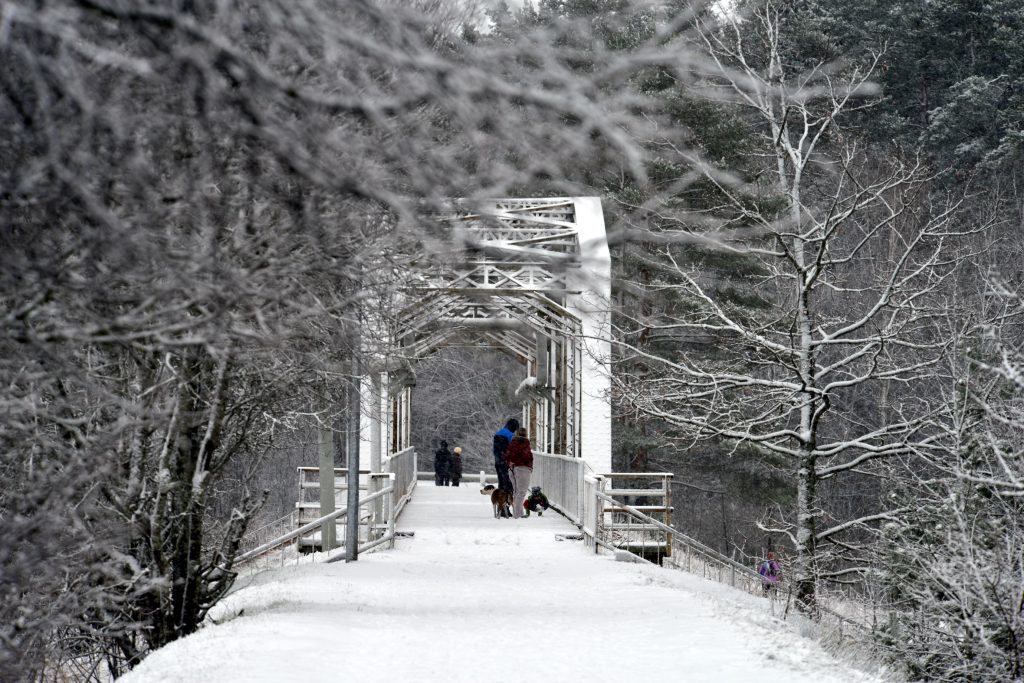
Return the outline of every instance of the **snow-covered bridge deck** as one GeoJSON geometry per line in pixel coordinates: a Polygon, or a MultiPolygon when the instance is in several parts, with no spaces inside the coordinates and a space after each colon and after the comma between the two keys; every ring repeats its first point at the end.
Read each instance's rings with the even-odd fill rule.
{"type": "Polygon", "coordinates": [[[362,555],[356,563],[306,564],[258,574],[214,610],[218,624],[152,654],[123,681],[227,682],[420,681],[583,682],[674,681],[723,683],[774,680],[790,683],[847,683],[876,680],[840,664],[768,614],[767,601],[686,574],[649,565],[616,562],[608,555],[587,553],[579,541],[557,541],[556,535],[574,533],[576,528],[554,513],[517,520],[493,519],[488,499],[471,483],[457,489],[420,485],[399,523],[400,530],[416,532],[414,537],[398,539],[395,550],[362,555]]]}

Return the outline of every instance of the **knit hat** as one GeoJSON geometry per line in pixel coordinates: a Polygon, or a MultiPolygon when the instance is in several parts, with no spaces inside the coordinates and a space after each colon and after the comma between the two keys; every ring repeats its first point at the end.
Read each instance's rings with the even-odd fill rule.
{"type": "Polygon", "coordinates": [[[457,454],[461,454],[462,450],[462,448],[461,447],[457,447],[454,449],[454,453],[457,454]]]}

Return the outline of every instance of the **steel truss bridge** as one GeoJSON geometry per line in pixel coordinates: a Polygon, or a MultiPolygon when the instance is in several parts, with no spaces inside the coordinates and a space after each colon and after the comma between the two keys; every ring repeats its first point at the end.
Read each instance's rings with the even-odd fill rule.
{"type": "Polygon", "coordinates": [[[449,345],[491,347],[510,354],[525,366],[518,394],[525,399],[522,423],[527,427],[536,450],[582,458],[596,471],[611,470],[610,378],[608,368],[610,329],[610,260],[600,200],[594,197],[505,199],[459,207],[441,220],[448,224],[454,246],[450,253],[430,256],[429,262],[418,265],[403,292],[405,306],[398,311],[391,344],[364,382],[364,407],[360,461],[375,466],[384,458],[411,446],[410,417],[416,362],[449,345]]]}

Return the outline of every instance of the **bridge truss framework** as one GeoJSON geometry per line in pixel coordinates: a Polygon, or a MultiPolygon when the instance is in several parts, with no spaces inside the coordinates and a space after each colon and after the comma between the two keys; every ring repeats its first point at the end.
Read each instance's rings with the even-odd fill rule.
{"type": "Polygon", "coordinates": [[[581,457],[597,472],[611,472],[611,414],[609,398],[610,308],[610,260],[600,199],[593,197],[500,199],[459,208],[444,219],[451,227],[454,247],[450,253],[433,256],[413,272],[403,295],[406,305],[400,309],[383,366],[364,380],[360,460],[376,470],[382,458],[411,446],[411,405],[415,362],[449,345],[498,348],[519,360],[526,370],[518,393],[524,400],[522,419],[537,451],[581,457]]]}

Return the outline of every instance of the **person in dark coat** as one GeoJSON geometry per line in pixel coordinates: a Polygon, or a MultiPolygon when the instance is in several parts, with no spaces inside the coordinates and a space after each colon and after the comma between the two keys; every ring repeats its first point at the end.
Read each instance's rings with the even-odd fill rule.
{"type": "Polygon", "coordinates": [[[452,455],[448,448],[448,443],[443,439],[440,443],[440,447],[435,453],[435,469],[436,485],[441,486],[448,486],[450,482],[450,471],[452,455]]]}
{"type": "Polygon", "coordinates": [[[519,427],[519,421],[511,417],[502,428],[493,436],[493,448],[494,464],[498,479],[498,487],[512,494],[513,486],[505,458],[505,453],[519,427]]]}
{"type": "Polygon", "coordinates": [[[519,428],[505,452],[505,460],[514,486],[512,507],[513,511],[513,517],[517,519],[523,516],[522,501],[526,498],[530,485],[534,459],[530,442],[525,428],[519,428]]]}
{"type": "Polygon", "coordinates": [[[550,508],[550,503],[547,497],[542,491],[540,486],[533,486],[529,495],[523,503],[525,511],[525,516],[529,517],[531,512],[536,512],[538,516],[542,516],[542,512],[550,508]]]}
{"type": "Polygon", "coordinates": [[[451,460],[450,473],[452,486],[458,487],[463,473],[462,456],[461,458],[462,448],[460,447],[456,447],[451,460]]]}

